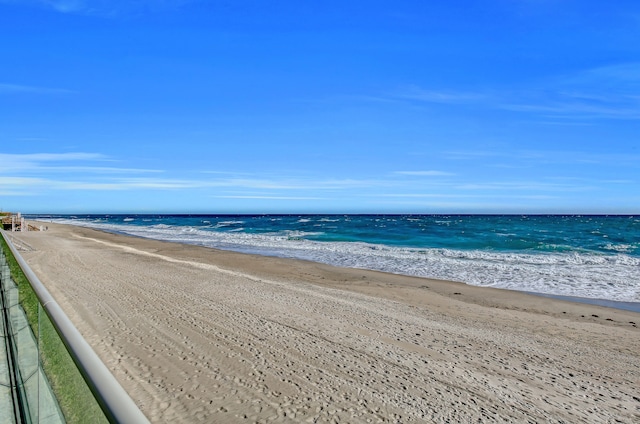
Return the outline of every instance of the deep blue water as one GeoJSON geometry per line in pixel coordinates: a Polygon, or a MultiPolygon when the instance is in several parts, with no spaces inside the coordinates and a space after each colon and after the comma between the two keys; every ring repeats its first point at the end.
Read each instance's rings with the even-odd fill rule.
{"type": "Polygon", "coordinates": [[[560,295],[597,298],[640,303],[640,216],[562,216],[414,215],[85,215],[39,217],[59,222],[96,228],[151,238],[261,254],[301,258],[338,265],[452,280],[473,284],[560,295]]]}

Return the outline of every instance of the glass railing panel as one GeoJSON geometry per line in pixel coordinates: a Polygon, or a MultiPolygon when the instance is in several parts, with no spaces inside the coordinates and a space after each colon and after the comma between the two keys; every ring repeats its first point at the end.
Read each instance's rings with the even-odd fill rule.
{"type": "Polygon", "coordinates": [[[99,405],[56,331],[45,311],[40,307],[39,322],[39,344],[43,368],[46,372],[63,414],[68,423],[108,423],[107,419],[99,405]]]}
{"type": "Polygon", "coordinates": [[[32,423],[39,423],[39,380],[38,375],[39,369],[38,344],[36,338],[32,332],[23,310],[18,301],[18,290],[16,288],[9,291],[13,294],[9,296],[10,301],[9,314],[10,320],[11,332],[14,342],[17,360],[16,362],[18,370],[17,379],[18,389],[21,390],[23,402],[26,402],[28,413],[32,423]]]}
{"type": "MultiPolygon", "coordinates": [[[[108,423],[104,414],[32,289],[26,280],[18,286],[10,276],[10,271],[5,258],[1,256],[0,261],[6,262],[2,269],[2,282],[9,322],[9,334],[12,338],[12,344],[17,367],[15,387],[20,393],[26,418],[29,422],[50,424],[65,423],[108,423]]],[[[7,369],[6,384],[7,400],[11,405],[11,384],[7,369]]],[[[0,384],[5,380],[0,373],[0,384]]]]}
{"type": "MultiPolygon", "coordinates": [[[[13,402],[13,387],[9,364],[9,356],[7,350],[7,341],[8,329],[5,325],[5,321],[4,317],[0,315],[0,424],[13,424],[15,421],[15,414],[13,402]]],[[[0,282],[9,278],[9,267],[0,259],[0,282]]],[[[1,285],[2,289],[4,295],[5,290],[3,285],[1,285]]]]}

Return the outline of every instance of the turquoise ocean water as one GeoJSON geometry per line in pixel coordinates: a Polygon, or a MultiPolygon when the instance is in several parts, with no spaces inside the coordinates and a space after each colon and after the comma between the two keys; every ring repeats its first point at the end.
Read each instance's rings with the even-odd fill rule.
{"type": "Polygon", "coordinates": [[[539,216],[439,215],[92,215],[70,216],[59,215],[31,217],[56,222],[84,226],[143,237],[244,252],[305,259],[336,265],[458,281],[473,285],[488,286],[549,294],[640,303],[640,216],[539,216]]]}

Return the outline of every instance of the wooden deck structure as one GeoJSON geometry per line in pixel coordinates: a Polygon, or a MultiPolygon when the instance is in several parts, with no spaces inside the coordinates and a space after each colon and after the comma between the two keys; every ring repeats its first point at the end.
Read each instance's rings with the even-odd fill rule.
{"type": "Polygon", "coordinates": [[[2,223],[2,228],[7,231],[39,231],[42,229],[35,226],[27,223],[24,218],[20,213],[0,212],[0,216],[2,223]]]}

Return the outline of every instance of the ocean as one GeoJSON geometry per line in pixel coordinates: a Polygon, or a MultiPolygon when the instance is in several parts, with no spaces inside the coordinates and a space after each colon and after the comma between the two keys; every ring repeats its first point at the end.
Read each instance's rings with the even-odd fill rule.
{"type": "Polygon", "coordinates": [[[340,266],[457,281],[469,284],[561,296],[570,296],[626,302],[640,302],[640,216],[474,215],[76,215],[31,216],[42,220],[88,227],[114,232],[155,239],[250,253],[303,259],[340,266]]]}

